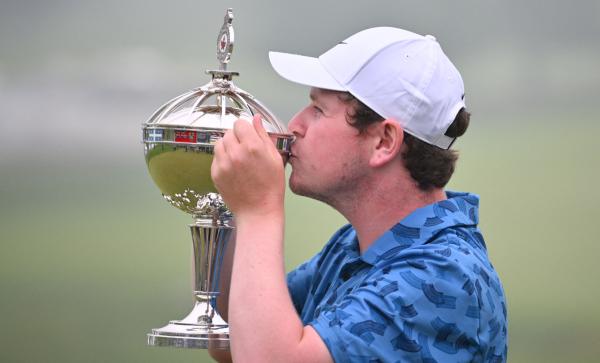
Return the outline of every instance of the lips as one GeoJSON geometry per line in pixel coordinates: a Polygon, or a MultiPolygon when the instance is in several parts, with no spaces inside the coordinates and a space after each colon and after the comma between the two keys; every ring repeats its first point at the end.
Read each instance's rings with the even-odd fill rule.
{"type": "Polygon", "coordinates": [[[291,141],[290,146],[290,152],[289,156],[290,158],[296,156],[295,152],[294,151],[294,146],[297,139],[295,136],[291,141]]]}
{"type": "Polygon", "coordinates": [[[295,150],[293,148],[289,150],[291,151],[290,152],[287,161],[293,167],[294,164],[297,159],[297,154],[295,154],[295,150]]]}

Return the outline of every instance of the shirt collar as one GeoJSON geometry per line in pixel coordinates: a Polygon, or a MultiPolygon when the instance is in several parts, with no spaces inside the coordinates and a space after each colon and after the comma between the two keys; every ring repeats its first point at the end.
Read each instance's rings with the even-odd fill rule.
{"type": "Polygon", "coordinates": [[[376,240],[365,252],[361,257],[364,262],[374,265],[377,261],[388,258],[409,247],[425,244],[433,237],[444,229],[455,226],[474,226],[478,224],[479,197],[474,194],[446,191],[447,199],[437,202],[415,210],[376,240]]]}

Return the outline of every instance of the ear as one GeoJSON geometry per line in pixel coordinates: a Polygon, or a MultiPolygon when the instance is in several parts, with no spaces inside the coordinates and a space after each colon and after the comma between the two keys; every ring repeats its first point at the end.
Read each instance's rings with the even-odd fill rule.
{"type": "Polygon", "coordinates": [[[396,158],[400,152],[402,145],[404,136],[404,132],[402,127],[398,121],[391,119],[387,119],[373,125],[373,130],[368,130],[373,138],[372,153],[368,164],[373,167],[380,167],[385,165],[396,158]]]}

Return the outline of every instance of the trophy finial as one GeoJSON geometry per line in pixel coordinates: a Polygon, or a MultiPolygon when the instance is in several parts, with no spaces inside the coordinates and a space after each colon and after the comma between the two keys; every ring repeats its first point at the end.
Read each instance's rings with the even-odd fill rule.
{"type": "Polygon", "coordinates": [[[234,40],[234,32],[232,24],[234,17],[232,8],[228,8],[225,15],[223,24],[220,30],[219,34],[217,38],[217,58],[220,63],[220,70],[226,70],[227,64],[229,61],[233,50],[234,40]]]}

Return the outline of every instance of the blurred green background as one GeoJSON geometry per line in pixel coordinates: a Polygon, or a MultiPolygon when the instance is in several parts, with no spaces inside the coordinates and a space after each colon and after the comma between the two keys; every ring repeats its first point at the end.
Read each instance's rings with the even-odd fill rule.
{"type": "MultiPolygon", "coordinates": [[[[211,361],[205,351],[145,347],[146,332],[185,315],[191,308],[191,250],[187,215],[165,203],[145,170],[140,125],[161,103],[209,80],[203,70],[216,67],[215,42],[227,6],[235,9],[236,44],[230,68],[242,72],[237,84],[271,107],[285,121],[308,100],[306,89],[279,79],[268,64],[268,49],[316,56],[352,33],[371,26],[388,25],[435,35],[463,74],[473,121],[468,134],[456,144],[463,155],[449,189],[473,191],[481,196],[481,219],[491,258],[504,283],[509,307],[509,362],[595,362],[600,354],[600,300],[597,223],[600,213],[600,193],[595,184],[600,174],[598,136],[600,81],[600,4],[596,1],[561,2],[557,1],[380,1],[351,3],[346,1],[259,2],[147,1],[0,1],[0,362],[194,362],[211,361]]],[[[289,269],[315,253],[344,220],[329,207],[287,193],[286,263],[289,269]]]]}

